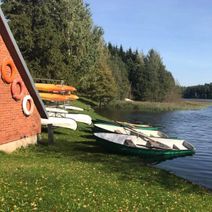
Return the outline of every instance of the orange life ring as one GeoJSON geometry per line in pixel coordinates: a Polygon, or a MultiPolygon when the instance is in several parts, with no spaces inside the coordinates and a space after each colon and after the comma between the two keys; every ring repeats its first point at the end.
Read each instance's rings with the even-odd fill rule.
{"type": "Polygon", "coordinates": [[[17,71],[16,70],[15,64],[14,64],[12,59],[8,58],[6,58],[3,62],[1,68],[2,75],[2,79],[7,83],[9,84],[9,83],[13,82],[14,79],[17,71]],[[10,67],[11,72],[12,73],[8,75],[8,68],[6,67],[10,67]]]}
{"type": "Polygon", "coordinates": [[[22,105],[23,111],[26,116],[29,116],[33,113],[34,109],[34,104],[33,100],[30,95],[26,95],[23,100],[22,105]],[[27,105],[29,102],[30,108],[27,107],[27,105]]]}
{"type": "Polygon", "coordinates": [[[23,98],[24,92],[24,85],[23,81],[19,78],[17,79],[15,79],[12,83],[11,88],[12,96],[15,100],[19,100],[23,98]],[[17,86],[21,87],[19,88],[21,89],[17,89],[17,86]]]}

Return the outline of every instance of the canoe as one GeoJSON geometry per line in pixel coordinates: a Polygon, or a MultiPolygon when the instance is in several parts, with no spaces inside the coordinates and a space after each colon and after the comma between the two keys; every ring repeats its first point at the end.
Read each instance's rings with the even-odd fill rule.
{"type": "Polygon", "coordinates": [[[83,114],[72,114],[60,113],[56,113],[50,112],[47,114],[51,117],[60,117],[70,119],[76,120],[74,121],[84,123],[90,125],[92,124],[92,119],[89,115],[83,114]]]}
{"type": "Polygon", "coordinates": [[[98,119],[97,119],[93,122],[95,123],[99,123],[97,124],[102,123],[113,125],[122,126],[137,128],[151,128],[157,130],[160,128],[158,127],[154,127],[150,125],[144,124],[136,124],[127,122],[115,121],[109,121],[98,119]]]}
{"type": "Polygon", "coordinates": [[[56,94],[48,93],[39,93],[41,98],[44,100],[51,101],[61,101],[76,100],[80,98],[76,95],[71,94],[67,95],[56,94]]]}
{"type": "MultiPolygon", "coordinates": [[[[128,135],[132,134],[132,132],[130,128],[126,126],[127,127],[119,126],[121,125],[116,125],[104,123],[95,123],[94,126],[94,131],[99,132],[110,132],[122,134],[128,134],[128,135]]],[[[169,137],[165,134],[157,130],[157,128],[151,127],[143,127],[145,128],[140,127],[138,128],[133,128],[136,132],[144,134],[145,136],[154,137],[164,137],[166,138],[169,137]]]]}
{"type": "Polygon", "coordinates": [[[69,91],[71,92],[76,91],[76,88],[72,86],[63,85],[57,84],[49,84],[39,83],[35,83],[35,87],[36,87],[38,91],[53,92],[69,92],[69,91]]]}
{"type": "Polygon", "coordinates": [[[154,139],[153,138],[154,142],[151,141],[151,142],[147,139],[132,135],[128,135],[112,133],[94,133],[94,134],[97,138],[97,142],[99,142],[104,147],[110,151],[114,152],[119,153],[130,155],[145,156],[143,155],[150,156],[169,155],[176,156],[191,155],[195,153],[195,149],[191,144],[184,140],[168,139],[161,139],[159,142],[154,139]]]}
{"type": "Polygon", "coordinates": [[[60,108],[47,107],[45,108],[47,112],[57,113],[68,114],[68,111],[60,108]]]}
{"type": "Polygon", "coordinates": [[[74,119],[60,118],[54,117],[50,117],[47,119],[41,119],[41,124],[44,125],[52,124],[53,126],[58,127],[66,128],[70,129],[75,130],[77,129],[77,125],[76,121],[72,120],[74,119]]]}
{"type": "Polygon", "coordinates": [[[71,110],[84,111],[84,109],[79,107],[72,106],[68,105],[59,105],[60,108],[63,108],[67,110],[71,110]]]}
{"type": "Polygon", "coordinates": [[[144,124],[140,124],[125,122],[117,121],[117,123],[124,125],[130,126],[133,127],[138,127],[136,128],[143,127],[152,127],[149,125],[144,124]]]}

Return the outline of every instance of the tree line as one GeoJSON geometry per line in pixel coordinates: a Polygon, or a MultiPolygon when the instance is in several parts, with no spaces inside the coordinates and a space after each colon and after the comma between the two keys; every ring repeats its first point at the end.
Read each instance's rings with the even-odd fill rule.
{"type": "Polygon", "coordinates": [[[1,6],[5,14],[9,21],[10,26],[23,55],[34,78],[64,79],[67,83],[77,87],[81,95],[85,96],[101,103],[105,103],[115,99],[123,99],[127,97],[137,100],[154,101],[169,101],[175,99],[179,96],[179,90],[175,83],[173,76],[166,68],[159,53],[152,49],[145,56],[143,53],[129,49],[125,51],[122,47],[113,46],[111,43],[106,44],[103,38],[104,33],[102,28],[97,26],[93,23],[92,16],[88,5],[82,0],[12,0],[3,0],[1,6]]]}
{"type": "MultiPolygon", "coordinates": [[[[115,60],[122,67],[122,75],[118,72],[118,76],[123,76],[120,83],[121,85],[124,80],[126,88],[126,95],[131,95],[135,100],[154,101],[167,101],[174,100],[178,99],[180,95],[180,91],[179,86],[177,86],[173,77],[171,73],[166,68],[159,53],[153,49],[150,49],[147,55],[137,51],[133,51],[130,47],[128,50],[124,51],[122,46],[118,47],[113,45],[109,42],[108,47],[111,54],[111,61],[115,60]]],[[[117,69],[114,68],[113,71],[117,73],[117,69]]]]}
{"type": "Polygon", "coordinates": [[[183,90],[183,97],[186,98],[190,98],[207,99],[212,99],[212,83],[207,84],[201,85],[200,85],[184,87],[183,90]]]}

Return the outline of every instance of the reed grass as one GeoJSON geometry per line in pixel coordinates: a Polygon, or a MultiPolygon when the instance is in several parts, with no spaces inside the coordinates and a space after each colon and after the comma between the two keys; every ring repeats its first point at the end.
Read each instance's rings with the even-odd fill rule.
{"type": "Polygon", "coordinates": [[[189,101],[167,102],[146,102],[138,101],[140,102],[134,101],[135,102],[118,101],[114,101],[107,105],[106,104],[106,109],[114,110],[131,111],[151,112],[162,112],[180,110],[193,110],[205,108],[209,106],[212,106],[212,102],[189,101]]]}

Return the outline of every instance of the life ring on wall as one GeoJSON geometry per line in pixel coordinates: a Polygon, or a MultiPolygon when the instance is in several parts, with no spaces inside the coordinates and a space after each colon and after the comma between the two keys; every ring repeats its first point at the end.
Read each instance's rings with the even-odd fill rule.
{"type": "Polygon", "coordinates": [[[24,86],[25,86],[23,82],[19,77],[18,79],[16,79],[12,82],[11,89],[12,96],[14,99],[19,100],[23,98],[24,94],[24,89],[25,91],[24,86]],[[17,86],[21,87],[20,88],[20,91],[17,90],[17,86]]]}
{"type": "Polygon", "coordinates": [[[2,64],[1,69],[2,76],[1,76],[4,81],[9,84],[10,83],[12,83],[15,77],[17,71],[16,70],[15,64],[14,64],[12,59],[8,58],[4,60],[2,64]],[[8,68],[7,68],[9,65],[11,72],[12,73],[8,75],[8,68]]]}
{"type": "Polygon", "coordinates": [[[27,116],[29,116],[33,113],[34,109],[34,103],[32,97],[30,95],[26,95],[23,100],[22,106],[24,114],[27,116]],[[29,103],[29,107],[28,109],[28,105],[29,103]]]}

